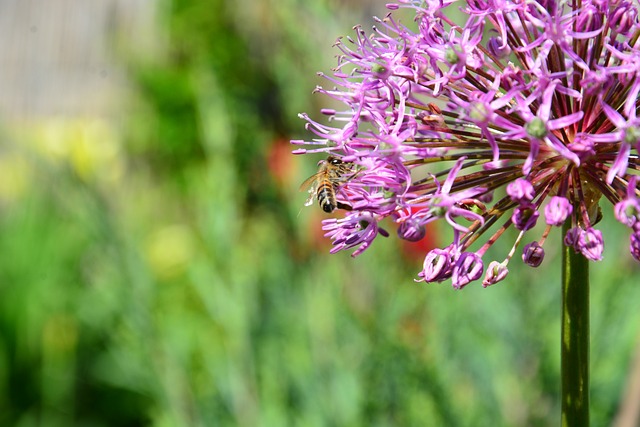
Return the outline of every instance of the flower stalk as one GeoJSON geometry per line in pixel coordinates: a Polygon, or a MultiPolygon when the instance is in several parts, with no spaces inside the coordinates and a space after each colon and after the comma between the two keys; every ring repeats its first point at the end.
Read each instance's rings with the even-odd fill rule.
{"type": "MultiPolygon", "coordinates": [[[[562,427],[589,427],[589,339],[590,335],[589,318],[589,261],[581,254],[575,252],[572,247],[563,246],[562,298],[561,367],[562,427]]],[[[570,220],[564,226],[566,234],[570,228],[570,220]]]]}

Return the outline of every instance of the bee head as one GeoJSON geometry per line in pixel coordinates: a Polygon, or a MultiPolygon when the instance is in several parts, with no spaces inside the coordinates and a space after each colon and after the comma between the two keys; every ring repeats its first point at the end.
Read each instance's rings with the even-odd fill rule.
{"type": "Polygon", "coordinates": [[[328,162],[333,165],[339,165],[343,163],[343,161],[339,159],[332,156],[329,156],[327,159],[328,162]]]}

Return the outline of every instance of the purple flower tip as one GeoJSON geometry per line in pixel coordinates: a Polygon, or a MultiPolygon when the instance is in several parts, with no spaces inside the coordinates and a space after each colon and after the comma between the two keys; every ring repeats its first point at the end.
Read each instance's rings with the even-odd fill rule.
{"type": "Polygon", "coordinates": [[[544,210],[546,223],[549,225],[557,226],[561,226],[565,221],[568,216],[573,212],[573,207],[567,198],[558,196],[554,196],[550,198],[550,199],[544,210]]]}
{"type": "Polygon", "coordinates": [[[630,252],[631,254],[635,260],[640,262],[640,231],[634,231],[630,236],[630,252]]]}
{"type": "Polygon", "coordinates": [[[535,194],[535,190],[532,184],[524,178],[519,178],[509,184],[506,189],[507,193],[511,198],[514,201],[519,203],[532,201],[535,194]]]}
{"type": "Polygon", "coordinates": [[[503,41],[500,37],[491,37],[488,46],[490,53],[500,59],[506,58],[512,53],[512,49],[505,43],[503,41]]]}
{"type": "Polygon", "coordinates": [[[426,228],[424,224],[421,224],[419,220],[415,219],[409,218],[398,226],[397,232],[399,237],[404,240],[412,242],[416,242],[421,240],[425,237],[426,233],[426,228]]]}
{"type": "Polygon", "coordinates": [[[636,23],[637,25],[638,10],[631,2],[625,1],[620,1],[618,6],[609,17],[609,24],[613,30],[626,36],[636,23]]]}
{"type": "Polygon", "coordinates": [[[599,11],[597,7],[591,4],[587,4],[582,10],[578,16],[576,27],[579,28],[581,32],[594,32],[599,30],[602,28],[603,20],[603,14],[599,11]]]}
{"type": "Polygon", "coordinates": [[[386,231],[378,226],[378,220],[374,215],[366,213],[354,212],[347,217],[340,219],[329,219],[323,221],[323,230],[326,231],[325,236],[332,238],[334,247],[331,252],[357,247],[352,255],[357,256],[369,247],[371,243],[378,234],[389,236],[386,231]]]}
{"type": "Polygon", "coordinates": [[[515,208],[511,218],[515,228],[519,230],[524,231],[528,230],[534,227],[540,214],[537,210],[535,205],[527,203],[528,204],[523,204],[515,208]]]}
{"type": "Polygon", "coordinates": [[[615,205],[614,210],[616,219],[623,224],[629,227],[631,227],[640,220],[640,203],[638,203],[638,200],[627,199],[619,202],[615,205]]]}
{"type": "Polygon", "coordinates": [[[574,248],[577,252],[579,251],[578,247],[578,243],[581,235],[583,231],[580,227],[574,227],[569,229],[564,237],[563,241],[566,246],[574,248]]]}
{"type": "Polygon", "coordinates": [[[478,280],[483,275],[484,267],[481,257],[475,253],[470,252],[466,252],[461,255],[453,267],[452,278],[452,286],[456,289],[461,289],[472,281],[478,280]]]}
{"type": "Polygon", "coordinates": [[[601,261],[604,248],[604,243],[601,231],[589,228],[581,233],[578,242],[578,250],[588,259],[594,261],[601,261]]]}
{"type": "Polygon", "coordinates": [[[545,252],[542,246],[536,241],[528,244],[524,247],[522,257],[523,261],[528,265],[532,267],[538,267],[542,262],[544,260],[545,252]]]}
{"type": "Polygon", "coordinates": [[[487,271],[483,281],[482,286],[486,288],[491,285],[495,284],[503,280],[508,274],[508,270],[506,264],[496,261],[492,261],[487,268],[487,271]]]}
{"type": "Polygon", "coordinates": [[[635,224],[640,223],[640,203],[636,195],[635,189],[636,187],[637,177],[634,176],[629,179],[629,185],[626,198],[616,203],[614,210],[616,219],[623,224],[629,227],[634,227],[635,224]]]}
{"type": "Polygon", "coordinates": [[[425,258],[423,266],[423,270],[419,275],[421,279],[427,282],[441,282],[451,277],[452,271],[452,264],[453,254],[451,250],[441,249],[435,249],[430,251],[425,258]]]}

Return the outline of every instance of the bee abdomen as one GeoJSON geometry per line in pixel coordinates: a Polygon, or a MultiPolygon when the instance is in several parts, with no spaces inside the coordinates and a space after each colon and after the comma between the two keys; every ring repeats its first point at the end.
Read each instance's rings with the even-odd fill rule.
{"type": "Polygon", "coordinates": [[[319,185],[317,192],[317,198],[320,206],[325,212],[330,213],[337,207],[336,203],[334,189],[332,185],[328,182],[324,182],[319,185]]]}

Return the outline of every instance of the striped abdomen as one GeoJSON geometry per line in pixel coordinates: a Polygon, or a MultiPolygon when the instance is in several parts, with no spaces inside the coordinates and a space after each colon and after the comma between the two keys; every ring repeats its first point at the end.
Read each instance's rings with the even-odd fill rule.
{"type": "Polygon", "coordinates": [[[322,180],[318,186],[317,192],[317,196],[318,202],[320,206],[325,212],[330,213],[338,206],[338,203],[336,202],[335,189],[333,184],[328,180],[322,180]]]}

